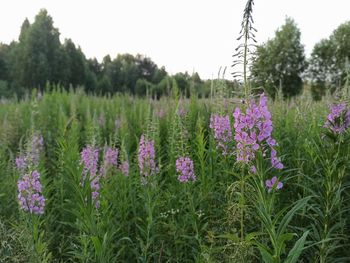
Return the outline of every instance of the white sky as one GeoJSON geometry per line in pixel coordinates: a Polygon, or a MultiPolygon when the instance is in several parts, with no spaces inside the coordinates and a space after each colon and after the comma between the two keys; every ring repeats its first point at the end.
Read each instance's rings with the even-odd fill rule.
{"type": "MultiPolygon", "coordinates": [[[[159,66],[164,65],[170,74],[187,70],[190,74],[194,70],[198,72],[202,78],[210,78],[217,75],[220,66],[228,66],[227,72],[231,72],[231,57],[237,44],[235,40],[239,32],[242,15],[246,0],[109,0],[7,0],[3,0],[0,7],[0,42],[8,43],[13,40],[17,40],[22,22],[27,16],[31,23],[41,8],[46,8],[54,21],[54,26],[59,28],[62,42],[65,38],[71,38],[75,44],[80,45],[87,57],[96,57],[100,61],[108,53],[113,58],[119,53],[143,54],[148,56],[159,66]]],[[[283,24],[286,16],[293,17],[301,30],[301,38],[308,56],[311,52],[313,45],[321,39],[328,37],[338,25],[350,19],[350,0],[255,0],[254,12],[255,26],[258,30],[257,39],[259,44],[273,37],[276,29],[283,24]]],[[[228,73],[225,78],[231,78],[228,73]]]]}

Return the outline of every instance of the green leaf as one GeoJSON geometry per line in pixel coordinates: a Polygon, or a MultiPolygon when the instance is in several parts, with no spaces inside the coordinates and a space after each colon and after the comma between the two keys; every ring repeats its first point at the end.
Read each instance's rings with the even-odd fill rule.
{"type": "Polygon", "coordinates": [[[91,239],[93,243],[95,250],[95,255],[101,255],[102,253],[102,245],[98,237],[94,236],[92,236],[91,239]]]}
{"type": "Polygon", "coordinates": [[[292,240],[295,235],[294,233],[286,233],[282,234],[282,235],[278,237],[277,244],[278,247],[276,248],[278,249],[277,254],[280,255],[282,254],[285,247],[285,242],[288,241],[292,240]]]}
{"type": "MultiPolygon", "coordinates": [[[[286,228],[296,212],[306,205],[306,203],[312,198],[310,197],[306,197],[304,198],[299,200],[294,203],[295,204],[289,211],[281,220],[277,230],[277,236],[279,236],[284,233],[286,228]]],[[[275,220],[275,223],[279,218],[278,216],[275,220]]]]}
{"type": "Polygon", "coordinates": [[[260,252],[264,262],[271,263],[277,262],[276,261],[271,254],[272,251],[267,247],[259,242],[253,242],[257,247],[260,252]]]}
{"type": "Polygon", "coordinates": [[[298,259],[302,251],[303,251],[306,239],[309,233],[309,231],[306,231],[298,241],[297,240],[294,246],[290,251],[286,260],[285,259],[285,263],[293,263],[297,262],[298,259]]]}

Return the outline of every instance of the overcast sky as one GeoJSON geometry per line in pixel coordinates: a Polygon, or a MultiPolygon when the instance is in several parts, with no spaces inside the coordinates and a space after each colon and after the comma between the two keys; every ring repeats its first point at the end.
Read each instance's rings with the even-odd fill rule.
{"type": "MultiPolygon", "coordinates": [[[[76,44],[80,45],[87,57],[95,57],[100,61],[108,53],[113,58],[119,53],[143,54],[149,56],[159,66],[164,65],[169,73],[173,74],[180,71],[198,72],[202,78],[210,78],[217,75],[220,66],[228,66],[230,73],[231,57],[237,44],[235,40],[239,32],[242,15],[246,0],[116,0],[10,0],[1,2],[0,13],[0,42],[8,43],[13,40],[17,40],[22,22],[26,17],[32,22],[41,8],[46,8],[54,21],[54,26],[59,28],[62,42],[65,38],[71,38],[76,44]]],[[[350,19],[350,0],[255,0],[254,12],[255,26],[258,30],[257,37],[258,43],[262,43],[273,37],[276,29],[283,24],[286,16],[293,16],[301,31],[301,39],[305,47],[307,56],[311,52],[313,45],[321,39],[328,37],[338,25],[350,19]]]]}

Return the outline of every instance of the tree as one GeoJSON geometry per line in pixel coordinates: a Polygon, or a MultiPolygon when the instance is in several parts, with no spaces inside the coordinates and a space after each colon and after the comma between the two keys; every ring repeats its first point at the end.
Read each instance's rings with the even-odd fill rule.
{"type": "Polygon", "coordinates": [[[0,80],[8,80],[9,76],[9,67],[8,59],[9,53],[9,46],[5,44],[0,43],[0,80]]]}
{"type": "Polygon", "coordinates": [[[54,27],[53,20],[43,8],[36,16],[34,22],[30,23],[28,19],[23,20],[18,42],[14,41],[8,45],[0,43],[0,96],[4,94],[7,96],[16,93],[20,96],[30,92],[30,89],[35,88],[43,90],[49,82],[52,86],[61,85],[67,89],[71,86],[84,86],[85,91],[89,93],[108,94],[123,92],[143,96],[148,92],[158,98],[163,95],[170,94],[173,87],[179,87],[183,95],[190,96],[190,90],[198,92],[201,88],[202,82],[198,74],[194,74],[191,78],[187,73],[178,73],[173,78],[169,76],[164,67],[159,68],[150,58],[143,55],[119,54],[112,60],[108,54],[100,64],[96,58],[87,59],[79,46],[75,45],[71,39],[66,39],[62,45],[59,38],[60,34],[58,29],[54,27]],[[11,92],[4,92],[11,88],[11,92]]]}
{"type": "Polygon", "coordinates": [[[81,86],[85,84],[88,72],[88,69],[86,59],[83,53],[80,48],[81,47],[76,48],[74,43],[73,43],[71,39],[66,39],[64,45],[64,50],[67,57],[66,69],[67,67],[68,69],[68,77],[67,82],[75,87],[81,85],[81,86]]]}
{"type": "Polygon", "coordinates": [[[183,73],[182,74],[181,72],[174,75],[174,79],[176,83],[179,90],[183,96],[189,97],[190,93],[190,87],[189,83],[190,77],[188,73],[187,72],[183,73]]]}
{"type": "Polygon", "coordinates": [[[150,58],[137,54],[135,60],[136,64],[138,68],[139,78],[141,78],[146,80],[150,83],[153,79],[156,72],[158,68],[157,66],[150,58]]]}
{"type": "Polygon", "coordinates": [[[135,90],[136,95],[140,96],[144,96],[150,93],[153,87],[152,83],[151,83],[145,79],[138,79],[136,83],[135,90]]]}
{"type": "Polygon", "coordinates": [[[43,88],[47,81],[58,83],[63,79],[65,79],[65,74],[64,55],[59,38],[59,30],[53,26],[53,20],[43,8],[35,18],[34,22],[31,26],[26,19],[22,25],[16,55],[17,57],[14,68],[19,85],[27,87],[38,87],[43,88]]]}
{"type": "Polygon", "coordinates": [[[341,89],[344,85],[347,74],[350,57],[350,22],[347,22],[340,25],[332,34],[328,39],[324,39],[322,40],[314,46],[309,63],[308,72],[307,76],[311,82],[311,88],[314,99],[320,99],[328,90],[331,94],[337,89],[341,89]]]}
{"type": "Polygon", "coordinates": [[[153,76],[152,83],[157,84],[161,82],[162,80],[168,76],[168,74],[164,66],[160,67],[162,68],[157,68],[155,71],[154,75],[153,76]]]}
{"type": "Polygon", "coordinates": [[[306,67],[306,64],[303,45],[300,42],[300,31],[292,18],[286,18],[285,24],[275,33],[275,37],[259,47],[257,47],[256,58],[253,63],[251,71],[254,85],[262,86],[273,98],[281,87],[285,97],[295,96],[301,92],[303,85],[301,75],[304,71],[306,67]]]}

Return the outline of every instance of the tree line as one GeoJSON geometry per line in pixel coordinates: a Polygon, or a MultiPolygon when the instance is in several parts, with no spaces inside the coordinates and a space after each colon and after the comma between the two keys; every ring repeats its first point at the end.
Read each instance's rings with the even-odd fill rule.
{"type": "Polygon", "coordinates": [[[257,47],[254,61],[251,67],[252,79],[254,86],[263,87],[273,98],[281,90],[285,98],[300,94],[305,86],[310,87],[311,93],[314,99],[318,100],[328,93],[332,94],[336,91],[341,91],[349,86],[350,74],[349,60],[350,56],[350,22],[346,22],[337,27],[327,39],[323,39],[314,46],[310,58],[306,58],[303,46],[300,39],[301,33],[294,20],[287,17],[285,23],[275,33],[274,38],[270,39],[265,43],[257,47]]]}
{"type": "MultiPolygon", "coordinates": [[[[195,94],[201,97],[209,97],[212,93],[213,81],[201,79],[198,73],[178,73],[174,75],[169,75],[164,67],[160,67],[148,57],[141,55],[119,54],[113,59],[107,54],[100,63],[96,58],[86,58],[80,47],[75,45],[71,39],[66,39],[61,44],[59,30],[54,27],[52,18],[43,8],[36,16],[32,24],[26,18],[22,24],[18,41],[14,41],[9,44],[0,43],[0,97],[9,97],[16,95],[20,97],[34,89],[44,90],[48,83],[58,85],[65,89],[81,87],[88,93],[103,95],[117,93],[127,93],[133,95],[143,96],[147,95],[158,97],[178,92],[185,96],[195,94]]],[[[310,87],[314,99],[319,99],[327,93],[332,93],[348,85],[350,78],[350,21],[342,24],[326,39],[322,40],[314,46],[311,57],[307,59],[300,38],[301,32],[292,18],[286,18],[285,24],[276,31],[274,37],[261,45],[257,45],[253,62],[250,67],[251,81],[254,87],[262,87],[272,98],[280,91],[287,97],[299,95],[306,83],[310,87]]],[[[222,80],[231,88],[237,86],[235,81],[222,80]]]]}
{"type": "Polygon", "coordinates": [[[53,19],[43,8],[36,16],[32,24],[26,18],[22,24],[18,41],[14,41],[9,44],[0,43],[0,96],[9,97],[15,95],[22,96],[34,89],[44,90],[48,83],[68,89],[82,86],[87,93],[106,95],[119,92],[142,96],[147,95],[158,97],[171,94],[175,90],[186,96],[194,93],[204,97],[209,96],[211,83],[201,79],[198,73],[194,72],[192,74],[179,72],[172,76],[167,73],[165,67],[159,67],[149,58],[143,55],[119,54],[113,59],[108,55],[104,57],[101,63],[95,58],[87,59],[80,47],[75,45],[71,39],[66,39],[61,44],[59,30],[54,27],[53,19]]]}

